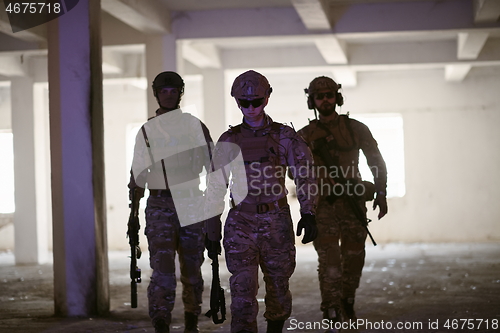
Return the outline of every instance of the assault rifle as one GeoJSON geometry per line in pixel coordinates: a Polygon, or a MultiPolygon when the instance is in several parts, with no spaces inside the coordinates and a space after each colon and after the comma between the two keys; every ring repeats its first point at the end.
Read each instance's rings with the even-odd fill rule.
{"type": "MultiPolygon", "coordinates": [[[[360,197],[355,195],[354,193],[345,193],[345,196],[355,215],[365,229],[374,246],[378,245],[375,241],[368,228],[368,224],[372,220],[367,218],[365,212],[363,212],[358,202],[357,202],[360,197]]],[[[322,139],[315,140],[313,144],[313,152],[320,156],[325,164],[326,167],[328,168],[339,167],[335,160],[331,155],[328,148],[328,144],[326,138],[320,138],[322,139]]],[[[349,180],[340,176],[334,178],[335,183],[345,187],[348,184],[349,180]]],[[[326,199],[331,203],[336,199],[335,194],[331,193],[326,199]]]]}
{"type": "Polygon", "coordinates": [[[130,275],[131,281],[131,308],[137,308],[137,283],[141,283],[141,271],[137,265],[137,259],[140,259],[142,253],[139,244],[139,231],[140,227],[138,214],[139,206],[139,202],[136,198],[135,188],[131,190],[131,199],[132,201],[130,205],[131,211],[128,223],[128,229],[127,234],[129,239],[129,243],[131,251],[130,275]]]}
{"type": "Polygon", "coordinates": [[[210,298],[210,309],[205,315],[213,320],[214,324],[219,324],[223,323],[226,319],[226,307],[225,300],[224,291],[220,284],[219,269],[218,254],[216,251],[212,260],[212,280],[210,298]],[[221,318],[218,317],[219,310],[221,314],[221,318]]]}

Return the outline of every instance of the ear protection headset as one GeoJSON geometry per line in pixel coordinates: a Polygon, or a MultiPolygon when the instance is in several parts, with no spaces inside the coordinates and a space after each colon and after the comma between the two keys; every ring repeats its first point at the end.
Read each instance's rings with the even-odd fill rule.
{"type": "Polygon", "coordinates": [[[339,90],[342,88],[341,84],[338,84],[330,78],[324,76],[315,78],[310,84],[309,87],[304,89],[304,91],[307,95],[307,104],[308,108],[312,110],[315,109],[314,95],[317,90],[324,89],[330,89],[335,92],[335,101],[336,105],[341,106],[344,104],[344,100],[343,96],[339,90]]]}

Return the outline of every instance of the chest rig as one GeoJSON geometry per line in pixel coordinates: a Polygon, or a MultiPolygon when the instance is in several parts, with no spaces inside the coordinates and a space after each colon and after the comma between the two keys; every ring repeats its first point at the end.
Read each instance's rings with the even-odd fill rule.
{"type": "Polygon", "coordinates": [[[240,147],[244,161],[246,173],[246,180],[248,188],[248,195],[243,202],[254,204],[274,201],[286,196],[285,180],[286,172],[284,153],[279,150],[280,144],[279,144],[281,124],[273,122],[271,125],[261,129],[254,130],[241,125],[236,126],[231,129],[231,133],[235,136],[235,143],[240,147]]]}
{"type": "Polygon", "coordinates": [[[310,121],[310,132],[309,136],[310,146],[313,153],[316,166],[325,166],[318,169],[318,178],[332,178],[335,182],[342,181],[343,178],[352,179],[356,179],[360,178],[358,169],[359,155],[359,143],[351,127],[349,117],[345,115],[339,115],[336,121],[332,124],[325,124],[317,120],[310,121]]]}
{"type": "Polygon", "coordinates": [[[171,180],[179,180],[187,178],[192,179],[196,177],[190,174],[193,163],[193,146],[195,140],[190,133],[186,133],[186,129],[189,128],[189,124],[192,119],[191,115],[174,111],[175,113],[167,114],[168,119],[163,114],[163,119],[158,116],[153,117],[149,119],[147,128],[143,125],[141,129],[151,161],[156,161],[150,166],[147,178],[148,185],[150,189],[167,189],[170,187],[167,178],[167,173],[171,180]]]}

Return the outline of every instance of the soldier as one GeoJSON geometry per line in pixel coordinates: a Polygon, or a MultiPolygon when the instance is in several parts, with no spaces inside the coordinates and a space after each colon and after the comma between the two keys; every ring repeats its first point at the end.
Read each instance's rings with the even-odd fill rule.
{"type": "MultiPolygon", "coordinates": [[[[282,328],[292,309],[292,300],[289,288],[289,279],[295,268],[295,249],[293,228],[285,185],[286,167],[290,168],[295,178],[302,217],[298,224],[297,236],[305,229],[303,244],[312,241],[317,235],[315,220],[315,195],[309,189],[317,184],[312,176],[312,156],[305,143],[291,127],[273,121],[264,110],[272,90],[267,79],[259,73],[250,70],[237,77],[232,86],[231,93],[243,115],[243,122],[222,134],[214,150],[213,159],[216,172],[210,173],[207,194],[207,206],[219,213],[223,211],[224,205],[223,198],[230,183],[231,188],[231,207],[224,228],[224,245],[227,268],[232,275],[230,279],[231,299],[231,332],[257,332],[258,303],[256,297],[258,290],[258,273],[259,265],[263,273],[266,289],[264,316],[267,320],[267,332],[282,332],[282,328]],[[242,154],[242,173],[234,161],[242,154]]],[[[217,251],[221,237],[220,218],[208,227],[208,253],[217,251]]]]}
{"type": "Polygon", "coordinates": [[[185,332],[198,332],[198,316],[201,311],[203,284],[201,266],[204,260],[204,226],[193,208],[202,202],[203,194],[199,189],[199,175],[203,167],[210,166],[209,145],[213,143],[208,130],[199,119],[179,109],[179,104],[184,91],[184,82],[176,72],[162,72],[154,79],[152,87],[159,106],[155,116],[143,125],[137,136],[129,187],[131,194],[133,190],[137,201],[144,196],[146,182],[150,193],[145,212],[146,221],[145,234],[148,240],[152,276],[148,289],[149,314],[156,332],[169,332],[176,291],[175,256],[177,251],[179,257],[181,280],[183,288],[182,296],[185,312],[185,332]]]}
{"type": "Polygon", "coordinates": [[[345,320],[356,320],[354,308],[355,291],[358,288],[365,257],[365,240],[367,235],[365,198],[373,200],[373,184],[362,181],[358,170],[359,148],[363,151],[374,177],[376,196],[372,209],[379,207],[378,219],[382,218],[388,211],[386,199],[386,185],[387,177],[385,163],[381,155],[376,142],[367,126],[345,115],[339,115],[334,108],[343,104],[343,97],[339,90],[341,86],[329,77],[316,77],[305,90],[308,95],[308,108],[319,112],[319,119],[314,119],[298,132],[305,140],[313,152],[320,196],[317,209],[318,237],[313,243],[318,254],[320,290],[322,299],[321,308],[324,318],[337,322],[342,321],[342,312],[345,320]]]}

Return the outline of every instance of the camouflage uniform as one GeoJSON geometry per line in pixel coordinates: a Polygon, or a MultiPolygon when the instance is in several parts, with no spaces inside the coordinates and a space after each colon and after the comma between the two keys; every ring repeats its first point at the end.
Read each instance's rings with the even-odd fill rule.
{"type": "Polygon", "coordinates": [[[203,281],[200,267],[204,260],[204,235],[202,223],[181,227],[177,216],[172,198],[159,196],[150,196],[147,201],[145,234],[148,240],[150,257],[150,265],[153,271],[148,289],[149,314],[153,322],[158,318],[164,318],[169,325],[171,321],[171,311],[173,310],[176,292],[175,259],[176,251],[179,255],[180,271],[180,279],[183,286],[182,298],[185,311],[199,315],[201,310],[203,287],[203,281]]]}
{"type": "MultiPolygon", "coordinates": [[[[174,306],[176,291],[175,257],[177,252],[179,256],[180,270],[180,278],[183,288],[182,298],[185,312],[198,316],[201,311],[203,284],[201,266],[204,260],[204,223],[182,223],[178,216],[179,205],[175,205],[175,197],[192,199],[190,205],[199,205],[204,195],[199,189],[199,175],[204,165],[208,169],[210,158],[207,147],[188,149],[195,142],[203,141],[204,145],[210,145],[212,141],[208,129],[196,118],[178,109],[150,119],[137,134],[134,165],[150,166],[135,178],[132,171],[129,187],[131,191],[135,191],[141,198],[144,194],[144,187],[147,182],[150,192],[145,213],[146,221],[145,234],[148,240],[151,267],[153,271],[148,289],[149,313],[154,325],[161,318],[167,326],[171,324],[171,312],[174,306]],[[162,136],[161,140],[151,138],[153,131],[161,130],[162,136]],[[167,117],[168,128],[162,125],[160,117],[167,117]],[[154,152],[156,147],[156,156],[148,154],[148,150],[154,152]],[[151,159],[154,163],[151,167],[151,159]]],[[[192,207],[188,206],[183,209],[189,211],[192,207]]]]}
{"type": "MultiPolygon", "coordinates": [[[[229,148],[223,143],[232,143],[241,149],[244,161],[246,175],[237,175],[234,170],[228,170],[232,175],[231,184],[232,208],[229,212],[224,228],[224,238],[223,242],[228,270],[232,275],[230,279],[232,320],[231,325],[231,332],[238,332],[242,330],[257,332],[257,323],[258,305],[256,297],[258,290],[258,273],[259,265],[263,272],[266,289],[264,317],[270,321],[285,321],[292,311],[292,300],[289,288],[289,279],[295,268],[295,250],[293,226],[286,198],[287,191],[284,185],[287,165],[292,169],[297,186],[301,189],[298,193],[298,199],[301,205],[301,213],[314,214],[316,197],[309,192],[309,185],[315,185],[315,178],[311,177],[312,156],[305,143],[292,128],[283,124],[276,123],[266,114],[265,123],[261,128],[250,128],[245,122],[223,133],[216,146],[213,157],[215,168],[221,168],[228,165],[241,151],[229,148]],[[248,195],[238,198],[237,190],[248,186],[248,195]]],[[[224,205],[223,198],[227,189],[228,174],[224,179],[213,179],[218,176],[213,172],[210,177],[207,199],[208,206],[222,210],[224,205]]]]}
{"type": "MultiPolygon", "coordinates": [[[[366,125],[347,116],[341,115],[331,122],[325,122],[321,119],[312,121],[298,132],[302,136],[312,149],[318,177],[318,184],[320,191],[320,196],[317,209],[318,238],[313,243],[318,254],[319,264],[318,268],[321,294],[322,298],[321,308],[323,312],[333,308],[337,309],[341,308],[341,299],[354,298],[356,289],[358,288],[365,257],[365,240],[368,233],[354,213],[345,196],[339,196],[332,199],[329,189],[333,183],[332,176],[336,176],[335,171],[340,175],[356,184],[361,180],[358,169],[359,155],[359,148],[364,152],[375,179],[375,186],[377,191],[385,191],[386,185],[386,166],[378,148],[377,143],[366,125]],[[329,145],[329,154],[338,162],[337,169],[326,171],[325,163],[313,147],[315,140],[329,136],[333,134],[335,145],[329,145]],[[322,127],[328,128],[328,132],[322,127]]],[[[366,215],[365,197],[357,197],[357,202],[366,215]]]]}

